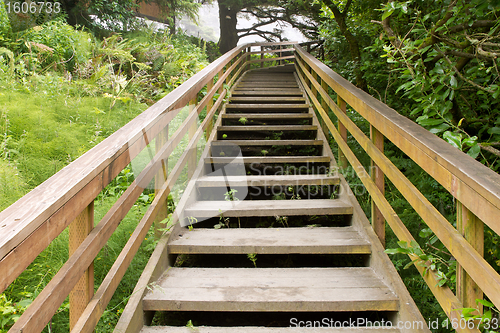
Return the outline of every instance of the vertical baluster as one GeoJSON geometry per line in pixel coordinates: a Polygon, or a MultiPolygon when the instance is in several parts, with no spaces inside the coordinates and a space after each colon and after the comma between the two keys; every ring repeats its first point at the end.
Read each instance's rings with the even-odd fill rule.
{"type": "MultiPolygon", "coordinates": [[[[246,51],[247,53],[246,57],[246,61],[249,62],[251,59],[251,54],[250,56],[251,48],[252,47],[248,47],[246,51]]],[[[248,71],[250,68],[250,64],[248,64],[246,70],[248,71]]]]}
{"type": "MultiPolygon", "coordinates": [[[[338,122],[338,129],[339,133],[343,140],[343,141],[347,142],[347,130],[345,126],[339,121],[338,122]]],[[[339,167],[342,168],[346,168],[347,166],[347,160],[342,151],[339,148],[338,153],[339,157],[339,167]]],[[[338,94],[337,101],[338,106],[343,113],[346,114],[346,103],[338,94]]]]}
{"type": "MultiPolygon", "coordinates": [[[[481,256],[484,256],[484,223],[478,218],[463,205],[459,202],[457,202],[457,229],[472,246],[481,256]]],[[[464,307],[479,308],[481,315],[482,313],[482,304],[476,305],[475,299],[483,299],[483,292],[459,264],[458,266],[457,264],[456,287],[458,299],[462,302],[464,307]]]]}
{"type": "MultiPolygon", "coordinates": [[[[327,138],[329,138],[329,130],[324,119],[321,119],[320,122],[321,126],[326,137],[327,138]]],[[[327,115],[328,115],[329,111],[329,107],[327,103],[326,99],[322,98],[321,105],[327,115]]],[[[329,92],[329,88],[327,83],[325,82],[327,81],[322,80],[321,85],[323,89],[326,93],[327,95],[329,92]]]]}
{"type": "MultiPolygon", "coordinates": [[[[168,158],[161,160],[161,167],[158,171],[155,177],[155,195],[157,195],[159,191],[165,182],[168,176],[168,158]]],[[[160,230],[166,227],[159,222],[163,221],[167,217],[168,213],[168,198],[164,203],[155,219],[154,227],[155,229],[155,236],[158,240],[160,238],[163,232],[160,230]]],[[[161,149],[168,141],[168,125],[156,136],[155,143],[155,150],[157,154],[161,149]]]]}
{"type": "Polygon", "coordinates": [[[261,53],[260,56],[261,61],[262,59],[260,66],[262,69],[264,65],[264,60],[263,62],[264,56],[264,48],[262,45],[260,48],[261,53]]]}
{"type": "MultiPolygon", "coordinates": [[[[192,150],[193,151],[189,152],[188,159],[188,179],[190,179],[194,173],[194,172],[196,168],[197,150],[197,146],[195,145],[192,150]]],[[[191,140],[194,136],[198,126],[196,120],[189,126],[188,133],[189,140],[191,140]]],[[[193,112],[194,109],[197,103],[197,97],[194,97],[189,103],[189,113],[193,112]]]]}
{"type": "MultiPolygon", "coordinates": [[[[213,118],[209,123],[206,130],[205,135],[207,141],[212,131],[214,123],[213,122],[213,118]]],[[[208,114],[212,108],[214,104],[213,95],[209,100],[207,106],[207,111],[206,113],[208,114]]],[[[208,82],[207,87],[207,93],[209,93],[211,89],[212,89],[214,85],[213,78],[208,82]]]]}
{"type": "MultiPolygon", "coordinates": [[[[372,225],[374,230],[383,246],[385,246],[385,220],[381,212],[375,204],[372,198],[371,203],[371,215],[372,225]]],[[[379,189],[383,196],[385,192],[384,179],[384,175],[383,173],[373,160],[371,160],[371,166],[370,170],[371,178],[379,189]]],[[[380,152],[384,152],[384,138],[382,134],[374,127],[370,125],[370,136],[372,141],[380,152]]]]}
{"type": "MultiPolygon", "coordinates": [[[[69,311],[70,315],[70,329],[72,329],[75,325],[93,296],[94,292],[94,267],[92,263],[83,275],[70,293],[69,297],[70,307],[69,311]]],[[[68,244],[70,257],[85,239],[94,227],[94,204],[92,201],[76,218],[69,226],[69,240],[68,244]]]]}

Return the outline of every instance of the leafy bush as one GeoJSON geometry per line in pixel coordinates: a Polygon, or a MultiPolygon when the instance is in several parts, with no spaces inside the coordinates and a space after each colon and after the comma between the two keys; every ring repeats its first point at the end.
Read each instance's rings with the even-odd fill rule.
{"type": "Polygon", "coordinates": [[[62,66],[71,71],[77,63],[82,63],[88,60],[92,54],[92,40],[91,35],[82,30],[78,30],[67,24],[61,19],[56,19],[47,22],[40,26],[36,26],[22,33],[19,37],[24,43],[20,47],[22,52],[30,55],[30,61],[39,65],[41,69],[51,66],[57,68],[62,66]]]}

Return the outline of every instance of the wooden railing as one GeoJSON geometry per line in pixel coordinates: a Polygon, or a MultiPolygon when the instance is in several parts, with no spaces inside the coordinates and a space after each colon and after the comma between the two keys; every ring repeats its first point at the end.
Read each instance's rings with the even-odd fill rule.
{"type": "MultiPolygon", "coordinates": [[[[326,130],[333,136],[339,147],[339,166],[346,167],[348,161],[371,196],[372,204],[372,224],[381,242],[385,241],[385,220],[392,229],[399,240],[410,243],[414,238],[384,196],[384,177],[388,178],[458,262],[456,295],[446,286],[438,287],[439,277],[431,270],[426,270],[421,264],[416,266],[448,317],[460,323],[461,308],[477,306],[475,300],[483,298],[483,292],[496,307],[500,309],[500,275],[483,259],[483,231],[485,223],[496,234],[500,234],[500,176],[464,153],[452,147],[446,142],[354,86],[308,53],[300,45],[295,45],[295,61],[298,74],[326,130]],[[457,229],[445,218],[384,154],[384,138],[389,140],[453,195],[457,202],[457,229]],[[347,130],[371,158],[372,174],[368,174],[347,143],[347,130]],[[346,114],[347,104],[370,124],[370,137],[366,136],[346,114]],[[333,112],[339,122],[335,127],[328,113],[333,112]],[[337,104],[328,94],[330,87],[337,96],[337,104]]],[[[457,331],[479,331],[460,324],[457,331]]]]}
{"type": "Polygon", "coordinates": [[[214,115],[220,110],[228,88],[248,69],[261,67],[265,63],[272,65],[295,61],[298,74],[315,108],[321,117],[323,128],[333,136],[339,147],[339,166],[346,167],[349,162],[372,197],[372,221],[377,234],[384,243],[386,221],[400,240],[411,242],[413,237],[384,197],[384,176],[393,183],[456,259],[459,264],[456,295],[447,287],[437,287],[438,277],[430,270],[424,273],[424,267],[417,267],[449,318],[459,319],[461,307],[475,306],[475,299],[483,297],[483,291],[496,306],[500,308],[500,275],[484,260],[482,231],[484,222],[496,233],[500,233],[500,176],[401,115],[391,108],[356,88],[308,53],[297,43],[258,43],[239,46],[225,54],[136,118],[8,208],[0,214],[0,292],[4,291],[65,228],[70,227],[70,257],[9,332],[41,332],[66,298],[70,294],[70,325],[73,332],[92,332],[152,224],[163,219],[168,194],[187,163],[189,177],[198,163],[195,148],[204,134],[208,136],[212,129],[214,115]],[[392,142],[452,194],[459,203],[457,230],[439,213],[415,187],[389,160],[383,153],[384,138],[392,142]],[[155,198],[95,294],[93,295],[93,261],[153,177],[156,183],[155,198]],[[157,154],[95,227],[93,221],[93,203],[98,194],[154,139],[157,154]],[[374,174],[367,173],[347,144],[347,130],[354,137],[371,158],[374,174]],[[371,137],[367,137],[346,114],[347,104],[370,123],[371,137]],[[178,161],[168,175],[166,161],[185,135],[189,135],[189,141],[178,161]],[[189,108],[190,113],[173,135],[168,136],[168,126],[184,107],[189,108]],[[207,114],[198,127],[195,122],[204,109],[207,114]],[[333,101],[327,91],[331,88],[337,95],[337,102],[333,101]],[[332,111],[338,120],[336,127],[327,113],[332,111]]]}
{"type": "Polygon", "coordinates": [[[41,332],[64,301],[70,294],[70,326],[72,332],[92,332],[154,221],[162,221],[166,214],[167,196],[187,163],[189,178],[198,164],[195,147],[204,134],[208,136],[212,130],[214,114],[218,113],[226,95],[228,86],[232,85],[245,70],[267,62],[271,64],[293,60],[293,49],[286,49],[294,43],[256,43],[236,47],[212,63],[126,125],[12,205],[0,213],[0,293],[6,290],[9,286],[52,241],[68,227],[70,256],[68,260],[8,332],[41,332]],[[93,261],[154,176],[156,185],[156,194],[154,200],[132,234],[94,296],[93,261]],[[93,204],[95,199],[105,188],[154,139],[156,154],[148,164],[95,227],[93,204]],[[166,160],[187,133],[190,141],[169,175],[166,160]],[[189,114],[174,134],[168,137],[168,125],[184,107],[190,108],[189,114]],[[197,126],[198,115],[206,109],[206,115],[201,124],[197,126]],[[265,58],[256,56],[265,53],[273,55],[277,52],[280,57],[265,58]],[[201,91],[206,88],[203,98],[201,91]]]}

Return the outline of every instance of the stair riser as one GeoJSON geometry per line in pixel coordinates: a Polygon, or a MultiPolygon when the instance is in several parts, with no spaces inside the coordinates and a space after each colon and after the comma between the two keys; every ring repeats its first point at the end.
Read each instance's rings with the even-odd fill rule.
{"type": "Polygon", "coordinates": [[[205,166],[206,174],[210,174],[215,171],[220,169],[223,167],[226,175],[230,176],[253,175],[308,175],[315,174],[324,175],[329,173],[330,162],[323,162],[321,163],[288,163],[284,165],[281,163],[256,163],[244,164],[244,170],[241,164],[217,165],[214,166],[210,163],[206,163],[205,166]]]}
{"type": "Polygon", "coordinates": [[[236,147],[232,146],[228,147],[218,146],[212,146],[211,153],[213,157],[235,157],[240,155],[249,157],[256,156],[321,156],[323,148],[322,146],[315,146],[311,147],[305,146],[279,146],[277,147],[261,145],[262,146],[256,146],[236,147]]]}
{"type": "MultiPolygon", "coordinates": [[[[236,186],[231,184],[230,188],[238,191],[235,196],[237,198],[241,201],[244,200],[272,200],[276,199],[285,200],[289,200],[298,196],[301,199],[329,199],[335,197],[337,190],[334,185],[303,185],[293,186],[289,185],[277,186],[236,186]],[[290,189],[292,186],[293,190],[290,189]]],[[[225,194],[228,192],[227,187],[220,186],[222,187],[205,187],[197,189],[198,193],[197,200],[204,201],[225,200],[225,194]]]]}
{"type": "Polygon", "coordinates": [[[217,132],[217,140],[312,140],[316,139],[317,135],[317,130],[297,131],[267,131],[243,130],[229,131],[223,130],[217,132]]]}

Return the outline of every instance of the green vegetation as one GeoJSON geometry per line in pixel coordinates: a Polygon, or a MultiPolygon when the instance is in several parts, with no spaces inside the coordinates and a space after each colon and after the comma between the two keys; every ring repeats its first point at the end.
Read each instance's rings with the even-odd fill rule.
{"type": "MultiPolygon", "coordinates": [[[[120,128],[208,64],[203,45],[180,33],[174,36],[162,31],[155,32],[145,29],[124,34],[115,34],[101,40],[86,30],[69,25],[61,18],[55,18],[26,29],[13,32],[5,19],[3,1],[0,5],[0,97],[0,210],[4,209],[120,128]]],[[[27,306],[34,299],[68,259],[68,232],[66,229],[28,268],[0,297],[0,332],[6,332],[27,306]]],[[[113,329],[155,245],[154,231],[150,230],[140,249],[96,328],[97,332],[107,332],[113,329]]],[[[99,286],[155,195],[146,189],[95,260],[95,286],[99,286]]],[[[95,199],[95,220],[96,225],[134,179],[134,173],[130,165],[95,199]]],[[[68,300],[66,300],[44,331],[49,332],[68,332],[68,300]]],[[[171,123],[174,129],[182,121],[177,120],[171,123]]],[[[180,153],[176,151],[172,155],[174,160],[180,153]]]]}

